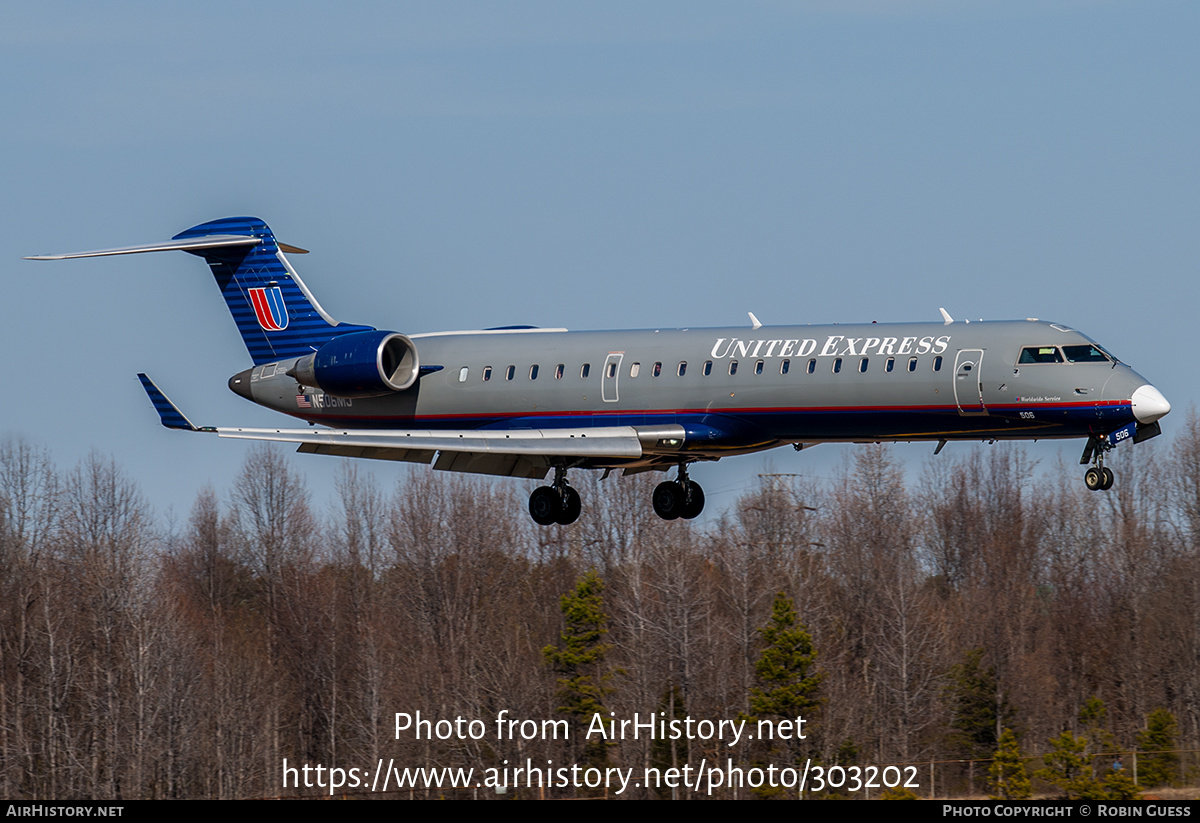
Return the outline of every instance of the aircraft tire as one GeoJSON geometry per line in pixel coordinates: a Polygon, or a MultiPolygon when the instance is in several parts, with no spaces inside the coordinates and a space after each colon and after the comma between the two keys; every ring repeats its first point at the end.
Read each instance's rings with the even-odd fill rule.
{"type": "Polygon", "coordinates": [[[674,481],[665,481],[657,486],[653,494],[653,505],[656,515],[665,520],[673,520],[678,518],[682,515],[685,505],[685,492],[681,484],[674,481]]]}
{"type": "Polygon", "coordinates": [[[529,512],[534,521],[540,525],[547,526],[558,522],[562,509],[560,499],[556,490],[549,486],[541,486],[532,492],[529,499],[529,512]]]}
{"type": "Polygon", "coordinates": [[[560,510],[556,522],[562,525],[569,525],[575,522],[579,517],[581,513],[581,501],[580,496],[574,488],[567,485],[560,503],[560,510]]]}
{"type": "Polygon", "coordinates": [[[1102,468],[1102,481],[1100,487],[1101,490],[1110,490],[1115,481],[1115,476],[1112,470],[1106,467],[1102,468]]]}
{"type": "Polygon", "coordinates": [[[1085,476],[1085,483],[1088,489],[1093,491],[1100,490],[1103,485],[1104,477],[1099,468],[1093,466],[1086,471],[1085,476]]]}
{"type": "Polygon", "coordinates": [[[683,508],[681,515],[683,519],[693,519],[699,515],[703,510],[705,503],[705,499],[703,491],[700,485],[693,481],[687,481],[688,498],[683,508]]]}

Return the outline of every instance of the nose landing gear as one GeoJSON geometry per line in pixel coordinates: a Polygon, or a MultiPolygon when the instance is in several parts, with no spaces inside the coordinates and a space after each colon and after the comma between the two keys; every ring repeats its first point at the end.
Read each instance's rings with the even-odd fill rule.
{"type": "Polygon", "coordinates": [[[1104,465],[1104,455],[1113,446],[1104,438],[1092,436],[1087,442],[1080,463],[1085,464],[1090,461],[1094,464],[1085,471],[1085,484],[1089,490],[1109,490],[1114,483],[1115,477],[1113,471],[1104,465]]]}
{"type": "Polygon", "coordinates": [[[556,467],[553,485],[539,487],[532,492],[529,499],[529,513],[537,524],[545,526],[554,524],[569,525],[579,518],[581,511],[581,500],[577,491],[567,483],[565,468],[556,467]]]}
{"type": "Polygon", "coordinates": [[[656,515],[665,520],[684,519],[694,519],[702,512],[705,502],[703,490],[699,484],[688,479],[686,465],[681,463],[677,480],[660,483],[655,489],[653,496],[653,504],[656,515]]]}

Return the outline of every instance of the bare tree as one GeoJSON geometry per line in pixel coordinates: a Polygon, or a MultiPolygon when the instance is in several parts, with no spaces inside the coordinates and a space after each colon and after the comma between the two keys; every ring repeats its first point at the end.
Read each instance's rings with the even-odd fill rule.
{"type": "Polygon", "coordinates": [[[38,662],[38,604],[46,601],[46,554],[56,525],[59,508],[59,483],[48,454],[21,440],[7,440],[0,444],[0,794],[8,798],[45,789],[46,740],[38,737],[36,717],[29,710],[30,677],[38,662]]]}

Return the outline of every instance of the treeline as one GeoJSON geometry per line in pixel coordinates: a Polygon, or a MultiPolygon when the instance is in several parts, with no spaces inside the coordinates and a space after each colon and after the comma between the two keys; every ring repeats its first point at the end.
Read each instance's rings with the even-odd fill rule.
{"type": "Polygon", "coordinates": [[[625,768],[776,757],[779,753],[697,739],[669,747],[644,738],[588,747],[577,729],[569,740],[496,740],[495,719],[564,719],[564,654],[573,629],[563,598],[598,580],[597,654],[586,661],[595,704],[618,719],[640,714],[731,720],[763,712],[763,646],[792,629],[770,624],[785,594],[816,655],[806,741],[786,753],[850,766],[992,756],[1004,728],[1013,729],[1025,754],[1040,753],[1065,729],[1082,735],[1100,724],[1114,748],[1130,752],[1154,711],[1171,713],[1181,747],[1200,748],[1200,424],[1194,418],[1168,449],[1149,443],[1114,451],[1118,482],[1110,493],[1086,492],[1078,468],[1042,473],[1019,447],[951,448],[909,478],[885,446],[856,447],[835,479],[817,484],[770,476],[707,526],[654,518],[649,499],[658,476],[601,480],[574,472],[587,505],[574,526],[538,528],[524,515],[524,487],[418,469],[384,490],[345,464],[335,499],[313,504],[289,454],[256,451],[231,490],[201,493],[186,524],[169,533],[115,462],[95,456],[63,472],[37,446],[11,441],[0,446],[0,795],[7,798],[239,798],[318,793],[282,789],[281,762],[372,769],[381,757],[403,767],[602,761],[625,768]],[[419,711],[424,719],[480,719],[489,731],[480,739],[419,740],[395,733],[394,713],[419,711]]]}

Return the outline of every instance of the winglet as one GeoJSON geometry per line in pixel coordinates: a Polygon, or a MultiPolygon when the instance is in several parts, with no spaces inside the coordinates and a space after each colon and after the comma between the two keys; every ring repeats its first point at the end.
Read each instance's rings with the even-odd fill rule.
{"type": "Polygon", "coordinates": [[[762,324],[754,314],[755,313],[747,311],[747,313],[751,321],[752,329],[756,330],[762,327],[762,324]]]}
{"type": "Polygon", "coordinates": [[[949,325],[953,323],[953,319],[946,310],[945,308],[938,308],[944,321],[944,325],[949,325]]]}
{"type": "Polygon", "coordinates": [[[138,377],[143,387],[159,415],[162,423],[165,427],[190,431],[200,431],[204,430],[194,426],[178,408],[170,401],[147,375],[139,372],[138,377]]]}

